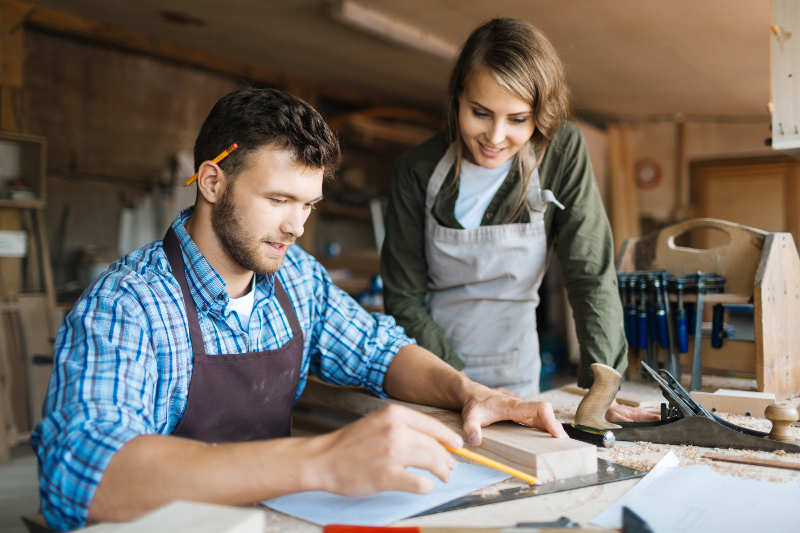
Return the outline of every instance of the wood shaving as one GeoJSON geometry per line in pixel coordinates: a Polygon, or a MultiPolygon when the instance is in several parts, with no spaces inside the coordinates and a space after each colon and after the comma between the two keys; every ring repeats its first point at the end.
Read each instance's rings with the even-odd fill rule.
{"type": "MultiPolygon", "coordinates": [[[[701,458],[704,453],[712,451],[734,456],[789,459],[800,462],[800,454],[795,454],[780,450],[772,452],[718,448],[708,448],[686,445],[671,445],[646,442],[618,442],[613,449],[598,449],[598,456],[609,461],[639,470],[649,472],[664,455],[671,450],[679,457],[681,467],[699,464],[709,465],[717,472],[738,477],[785,483],[800,479],[800,472],[770,467],[729,463],[701,458]]],[[[551,402],[556,416],[561,422],[570,423],[574,421],[574,413],[582,397],[562,390],[554,389],[543,394],[541,400],[551,402]]],[[[662,402],[666,402],[655,384],[625,381],[620,389],[629,397],[637,397],[644,401],[658,400],[662,402]]],[[[766,432],[770,431],[772,422],[763,418],[734,415],[720,412],[716,414],[727,421],[745,428],[766,432]]],[[[712,391],[721,388],[745,388],[733,378],[728,379],[717,377],[710,379],[703,375],[704,389],[708,388],[712,391]]],[[[796,439],[800,440],[800,426],[794,425],[790,428],[796,439]]],[[[800,408],[800,396],[789,401],[800,408]]],[[[754,381],[751,388],[755,387],[754,381]]]]}
{"type": "Polygon", "coordinates": [[[701,456],[710,451],[732,456],[742,456],[762,458],[774,458],[780,454],[784,460],[790,457],[800,465],[800,454],[793,454],[747,450],[738,450],[723,448],[709,448],[687,445],[676,445],[658,444],[646,442],[635,443],[619,443],[613,448],[598,453],[603,459],[639,470],[649,472],[662,457],[670,450],[674,452],[679,459],[679,466],[689,466],[697,464],[703,464],[711,466],[716,472],[732,476],[766,481],[786,483],[800,479],[800,472],[776,468],[728,463],[706,459],[701,456]]]}

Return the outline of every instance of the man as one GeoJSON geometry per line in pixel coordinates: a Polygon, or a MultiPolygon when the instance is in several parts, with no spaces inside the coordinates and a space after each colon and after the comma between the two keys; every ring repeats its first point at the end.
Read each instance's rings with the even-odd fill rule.
{"type": "Polygon", "coordinates": [[[212,109],[196,140],[197,201],[175,220],[163,241],[154,242],[118,260],[85,292],[62,324],[55,346],[55,365],[45,405],[45,416],[31,439],[39,460],[43,513],[52,527],[67,530],[91,521],[126,520],[176,499],[237,505],[304,490],[323,490],[355,496],[387,490],[431,491],[431,480],[406,472],[406,466],[423,467],[445,481],[456,463],[441,445],[461,446],[461,437],[433,419],[403,408],[387,408],[333,433],[310,438],[289,438],[290,411],[310,372],[331,383],[362,386],[376,394],[461,410],[466,434],[471,443],[480,443],[481,427],[504,418],[543,428],[556,436],[565,436],[549,404],[530,402],[478,385],[412,342],[390,317],[368,314],[331,282],[322,266],[293,244],[315,204],[322,199],[323,176],[332,171],[340,156],[336,137],[318,113],[305,103],[280,91],[250,89],[225,95],[212,109]],[[235,141],[239,148],[217,164],[211,159],[235,141]]]}

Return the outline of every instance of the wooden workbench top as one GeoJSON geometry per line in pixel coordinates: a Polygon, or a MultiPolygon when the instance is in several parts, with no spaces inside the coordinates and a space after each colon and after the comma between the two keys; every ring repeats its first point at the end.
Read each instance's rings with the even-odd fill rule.
{"type": "MultiPolygon", "coordinates": [[[[485,527],[506,527],[527,521],[550,521],[566,516],[584,526],[639,482],[635,479],[510,501],[400,521],[397,525],[485,527]]],[[[707,464],[720,473],[782,483],[800,479],[800,471],[720,462],[702,458],[703,454],[712,451],[725,454],[765,458],[773,458],[800,463],[800,454],[715,449],[646,443],[618,442],[613,449],[598,449],[598,456],[609,461],[642,470],[649,471],[667,452],[672,451],[678,456],[681,466],[707,464]]],[[[265,509],[268,533],[320,533],[321,527],[275,511],[265,509]]],[[[581,396],[563,389],[555,389],[541,394],[541,399],[552,403],[557,417],[564,422],[571,422],[581,396]]],[[[618,396],[653,406],[662,400],[659,389],[654,385],[624,382],[618,396]]],[[[770,421],[759,418],[719,414],[735,424],[763,431],[769,431],[770,421]]],[[[484,493],[513,487],[524,483],[514,479],[510,479],[483,489],[484,493]]],[[[796,438],[800,439],[800,426],[790,428],[796,438]]],[[[796,405],[800,405],[800,397],[791,401],[796,405]]],[[[711,389],[721,384],[710,384],[711,389]]],[[[107,531],[99,528],[98,533],[107,531]]]]}
{"type": "MultiPolygon", "coordinates": [[[[639,480],[627,480],[618,482],[460,510],[401,521],[398,525],[493,527],[510,526],[522,521],[550,521],[565,516],[584,525],[632,488],[639,480]]],[[[648,472],[670,449],[678,456],[681,466],[707,464],[721,473],[777,482],[789,482],[800,478],[800,471],[719,462],[701,458],[702,454],[712,450],[708,448],[655,444],[643,442],[636,443],[618,442],[613,449],[598,449],[598,456],[604,459],[648,472]]],[[[571,422],[582,396],[560,389],[554,389],[541,394],[541,399],[552,403],[557,417],[564,422],[571,422]]],[[[318,526],[272,511],[268,510],[268,532],[290,532],[315,533],[322,531],[318,526]]],[[[624,381],[620,396],[654,406],[663,401],[660,391],[655,385],[624,381]]],[[[800,454],[714,449],[713,451],[733,455],[745,455],[750,457],[777,458],[800,462],[800,454]]],[[[733,416],[719,414],[735,424],[768,432],[771,423],[767,420],[753,417],[733,416]]],[[[523,482],[510,479],[482,490],[493,491],[514,486],[523,482]]],[[[709,389],[731,386],[724,382],[709,383],[709,389]]],[[[795,437],[800,439],[800,427],[792,426],[795,437]]],[[[800,397],[792,401],[799,406],[800,397]]]]}

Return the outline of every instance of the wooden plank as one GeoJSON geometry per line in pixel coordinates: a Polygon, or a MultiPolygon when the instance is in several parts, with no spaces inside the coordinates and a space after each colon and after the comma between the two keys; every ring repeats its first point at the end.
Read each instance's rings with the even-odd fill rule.
{"type": "Polygon", "coordinates": [[[674,219],[679,220],[687,218],[691,203],[690,184],[690,175],[687,154],[686,120],[682,118],[675,121],[675,171],[676,201],[673,213],[674,219]]]}
{"type": "Polygon", "coordinates": [[[26,364],[24,354],[24,342],[21,335],[18,310],[10,311],[6,310],[0,313],[0,324],[2,328],[2,349],[6,356],[6,374],[7,400],[9,404],[8,419],[13,423],[11,432],[12,436],[17,432],[26,432],[30,430],[30,414],[28,402],[28,385],[26,364]]]}
{"type": "Polygon", "coordinates": [[[20,129],[20,118],[19,114],[20,92],[23,86],[24,40],[23,21],[32,7],[21,3],[7,0],[0,0],[0,129],[15,131],[20,129]]]}
{"type": "Polygon", "coordinates": [[[707,409],[732,414],[764,418],[764,411],[768,405],[776,402],[775,394],[762,392],[748,391],[719,390],[713,393],[695,391],[690,394],[702,405],[707,409]]]}
{"type": "MultiPolygon", "coordinates": [[[[570,439],[556,439],[541,431],[502,421],[485,428],[483,443],[478,447],[468,447],[491,458],[505,463],[535,476],[542,482],[594,473],[597,468],[597,455],[595,446],[570,439]]],[[[463,435],[461,414],[443,409],[374,397],[356,389],[331,386],[315,380],[309,380],[305,391],[297,404],[303,407],[364,415],[394,403],[418,410],[436,418],[455,431],[463,435]]]]}
{"type": "Polygon", "coordinates": [[[46,223],[43,209],[36,209],[34,212],[34,217],[38,241],[40,261],[47,300],[47,310],[46,321],[50,337],[55,338],[58,328],[55,292],[55,286],[49,247],[46,229],[46,223]]]}
{"type": "Polygon", "coordinates": [[[638,205],[638,194],[636,188],[629,131],[629,126],[617,124],[608,127],[608,143],[610,155],[609,189],[610,193],[610,219],[615,245],[615,251],[618,253],[624,240],[629,238],[638,237],[641,233],[638,205]]]}
{"type": "Polygon", "coordinates": [[[53,337],[50,330],[50,326],[46,318],[49,313],[48,295],[42,293],[38,294],[24,293],[20,295],[18,304],[21,324],[21,330],[26,350],[25,356],[28,384],[28,402],[32,429],[41,419],[41,413],[52,370],[52,364],[34,364],[34,358],[53,357],[53,337]]]}
{"type": "Polygon", "coordinates": [[[10,418],[6,411],[10,406],[10,400],[8,396],[8,373],[6,357],[6,352],[4,348],[0,354],[0,463],[8,461],[10,457],[9,451],[10,443],[10,432],[11,428],[9,422],[10,418]]]}
{"type": "Polygon", "coordinates": [[[800,260],[791,233],[775,233],[767,236],[755,279],[754,301],[755,305],[755,333],[757,350],[756,365],[756,377],[760,391],[773,392],[778,400],[793,397],[800,389],[800,329],[795,322],[800,314],[800,260]]]}
{"type": "Polygon", "coordinates": [[[89,527],[82,531],[89,533],[142,533],[156,531],[169,531],[175,533],[262,533],[267,529],[267,513],[264,509],[226,506],[206,503],[182,501],[174,501],[133,521],[124,523],[105,523],[89,527]]]}

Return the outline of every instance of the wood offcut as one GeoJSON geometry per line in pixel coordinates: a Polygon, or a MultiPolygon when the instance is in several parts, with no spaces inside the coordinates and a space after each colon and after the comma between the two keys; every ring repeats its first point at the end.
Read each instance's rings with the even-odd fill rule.
{"type": "MultiPolygon", "coordinates": [[[[499,422],[483,429],[483,443],[477,447],[465,446],[486,456],[537,477],[540,482],[547,482],[559,479],[595,473],[597,469],[597,455],[595,446],[570,439],[557,439],[544,432],[509,422],[499,422]]],[[[398,404],[417,410],[435,418],[459,434],[463,435],[461,415],[453,411],[392,400],[378,398],[356,389],[332,386],[310,379],[304,393],[297,405],[312,410],[345,413],[362,416],[392,404],[398,404]]]]}

